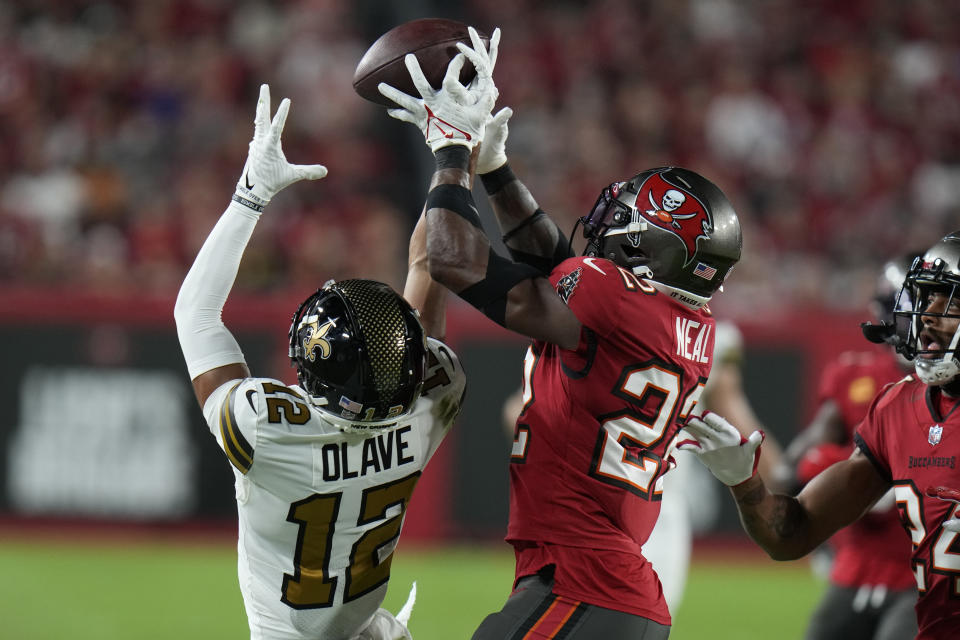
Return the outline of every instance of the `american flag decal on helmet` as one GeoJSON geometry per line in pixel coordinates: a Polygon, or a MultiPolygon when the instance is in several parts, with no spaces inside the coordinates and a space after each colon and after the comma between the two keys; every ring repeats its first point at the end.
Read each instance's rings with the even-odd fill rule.
{"type": "Polygon", "coordinates": [[[717,272],[716,268],[707,265],[699,261],[693,271],[693,274],[702,278],[709,280],[713,278],[717,272]]]}
{"type": "Polygon", "coordinates": [[[364,406],[360,403],[356,402],[342,395],[339,402],[340,407],[353,414],[359,414],[362,410],[364,406]]]}

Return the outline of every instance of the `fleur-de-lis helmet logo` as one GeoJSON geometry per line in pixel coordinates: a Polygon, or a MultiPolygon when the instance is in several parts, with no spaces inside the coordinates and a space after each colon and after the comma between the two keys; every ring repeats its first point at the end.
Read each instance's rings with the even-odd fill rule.
{"type": "Polygon", "coordinates": [[[303,324],[309,331],[302,341],[305,357],[313,363],[316,359],[316,353],[315,349],[319,346],[320,354],[320,358],[326,360],[331,354],[332,350],[330,342],[325,338],[330,329],[336,327],[336,319],[330,319],[322,325],[318,325],[318,318],[315,316],[303,324]]]}

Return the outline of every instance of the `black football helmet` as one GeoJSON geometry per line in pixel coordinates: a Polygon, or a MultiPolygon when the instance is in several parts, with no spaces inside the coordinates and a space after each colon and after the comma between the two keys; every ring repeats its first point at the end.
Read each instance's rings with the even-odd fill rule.
{"type": "Polygon", "coordinates": [[[369,280],[354,279],[338,282],[330,281],[300,305],[293,317],[289,333],[289,354],[300,384],[308,393],[312,402],[327,414],[331,421],[343,430],[361,430],[389,426],[410,411],[420,394],[425,373],[427,353],[425,332],[416,311],[386,284],[369,280]]]}
{"type": "Polygon", "coordinates": [[[590,213],[579,220],[583,225],[587,244],[584,255],[606,258],[636,274],[666,286],[673,296],[698,306],[706,303],[721,286],[734,264],[740,259],[742,244],[741,227],[735,211],[723,192],[710,181],[695,172],[677,167],[661,167],[645,171],[624,182],[616,182],[603,190],[590,213]]]}
{"type": "Polygon", "coordinates": [[[893,343],[898,352],[914,362],[914,368],[921,381],[928,385],[935,386],[946,384],[956,379],[960,373],[960,356],[956,353],[960,339],[960,324],[946,347],[926,348],[920,335],[924,327],[924,318],[933,315],[960,320],[960,313],[950,311],[953,301],[960,303],[960,230],[946,236],[928,250],[922,257],[915,260],[905,276],[902,289],[893,309],[895,328],[893,343]],[[931,293],[944,293],[950,300],[943,312],[932,314],[926,311],[931,293]]]}

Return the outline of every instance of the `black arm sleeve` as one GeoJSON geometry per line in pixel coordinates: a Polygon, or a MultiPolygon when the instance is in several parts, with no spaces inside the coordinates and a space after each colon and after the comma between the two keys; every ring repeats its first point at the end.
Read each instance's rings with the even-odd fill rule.
{"type": "Polygon", "coordinates": [[[531,254],[515,249],[508,247],[507,248],[514,261],[528,265],[537,270],[540,274],[545,276],[549,275],[557,265],[574,255],[570,249],[570,245],[567,239],[562,232],[559,232],[559,236],[552,256],[542,256],[531,254]]]}
{"type": "Polygon", "coordinates": [[[479,310],[492,320],[501,326],[505,326],[505,313],[508,293],[515,285],[524,280],[543,275],[531,266],[511,261],[499,255],[491,248],[489,252],[488,264],[484,278],[458,293],[458,296],[479,310]]]}

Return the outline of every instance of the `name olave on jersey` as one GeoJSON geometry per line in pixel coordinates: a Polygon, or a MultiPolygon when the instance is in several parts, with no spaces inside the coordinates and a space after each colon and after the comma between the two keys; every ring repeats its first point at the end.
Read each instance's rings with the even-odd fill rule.
{"type": "Polygon", "coordinates": [[[416,459],[406,451],[410,448],[408,439],[412,426],[406,425],[399,428],[365,438],[361,444],[344,442],[323,444],[319,452],[319,464],[322,469],[323,480],[328,482],[364,476],[413,463],[416,459]]]}

